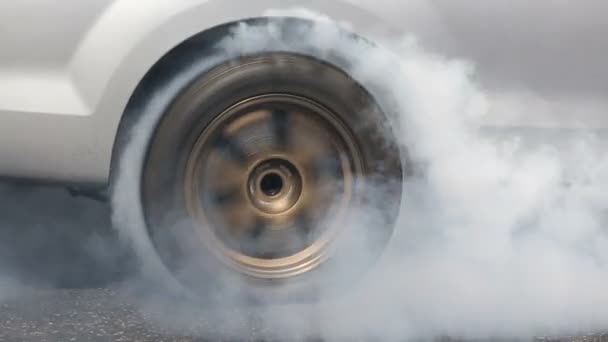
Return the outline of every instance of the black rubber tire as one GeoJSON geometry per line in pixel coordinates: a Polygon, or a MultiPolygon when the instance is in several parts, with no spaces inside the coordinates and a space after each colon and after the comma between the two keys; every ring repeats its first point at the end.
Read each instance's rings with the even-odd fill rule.
{"type": "MultiPolygon", "coordinates": [[[[204,55],[200,56],[214,62],[195,72],[177,72],[184,87],[176,94],[167,93],[170,89],[162,89],[155,95],[172,99],[164,110],[148,142],[148,147],[143,160],[141,179],[141,205],[151,241],[163,264],[183,286],[207,301],[221,301],[223,305],[228,297],[256,301],[286,301],[318,298],[347,286],[373,263],[382,252],[391,236],[398,214],[401,198],[403,171],[402,155],[388,119],[371,95],[340,68],[341,58],[332,58],[332,64],[301,53],[262,51],[230,60],[204,55]],[[356,138],[366,167],[368,182],[378,190],[365,199],[368,205],[381,207],[382,219],[368,229],[374,229],[374,240],[368,242],[369,250],[351,266],[349,260],[340,260],[340,244],[336,245],[333,257],[315,269],[297,277],[278,281],[253,278],[239,274],[225,266],[194,238],[193,224],[186,213],[183,190],[183,176],[188,155],[201,132],[215,117],[232,105],[247,98],[268,93],[288,93],[313,99],[338,114],[349,127],[356,138]],[[382,204],[378,203],[378,192],[382,195],[382,204]]],[[[183,70],[189,70],[189,66],[183,66],[183,70]]]]}

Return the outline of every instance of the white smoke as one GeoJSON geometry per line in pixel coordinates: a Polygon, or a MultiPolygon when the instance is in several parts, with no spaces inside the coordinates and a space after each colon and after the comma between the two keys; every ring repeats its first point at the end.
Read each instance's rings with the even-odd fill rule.
{"type": "MultiPolygon", "coordinates": [[[[605,329],[608,324],[608,236],[603,221],[605,205],[608,201],[608,159],[600,136],[590,133],[559,136],[559,142],[529,143],[527,136],[516,130],[498,134],[483,125],[485,118],[506,108],[475,81],[475,71],[472,63],[447,58],[422,50],[413,37],[406,37],[387,46],[373,47],[362,41],[355,41],[328,23],[327,19],[305,10],[297,10],[286,13],[320,21],[295,41],[286,41],[277,25],[240,25],[222,45],[227,56],[275,50],[312,53],[321,58],[338,51],[349,59],[351,75],[381,100],[386,111],[398,113],[400,143],[407,148],[413,161],[423,167],[423,176],[406,179],[400,221],[390,247],[377,268],[350,294],[330,303],[259,308],[222,312],[219,328],[232,337],[250,338],[250,315],[256,316],[261,330],[254,334],[282,339],[316,336],[331,340],[346,340],[369,337],[384,340],[399,340],[447,335],[466,338],[517,337],[605,329]]],[[[123,227],[135,227],[139,230],[122,231],[139,244],[138,249],[146,259],[151,256],[141,217],[141,209],[132,205],[139,202],[138,176],[146,140],[169,98],[156,97],[143,111],[147,114],[137,128],[123,160],[125,164],[113,202],[116,208],[115,219],[123,227]]],[[[182,325],[196,325],[198,314],[189,312],[172,317],[182,325]]],[[[178,78],[162,94],[174,93],[183,81],[178,78]]],[[[204,61],[188,70],[194,73],[205,69],[212,61],[204,61]]],[[[286,12],[270,11],[274,17],[286,12]]],[[[353,256],[366,252],[354,249],[353,256]]],[[[523,111],[525,106],[508,106],[523,111]]],[[[378,202],[382,203],[382,193],[378,193],[378,202]]]]}

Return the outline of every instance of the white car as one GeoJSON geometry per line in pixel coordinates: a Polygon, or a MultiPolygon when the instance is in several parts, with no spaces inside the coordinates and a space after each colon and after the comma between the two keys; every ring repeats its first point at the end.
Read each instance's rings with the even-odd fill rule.
{"type": "MultiPolygon", "coordinates": [[[[335,27],[342,39],[364,46],[380,43],[392,35],[417,29],[418,17],[430,13],[417,2],[337,0],[24,0],[0,2],[0,177],[58,183],[78,192],[105,195],[113,205],[115,223],[127,232],[143,261],[154,259],[184,287],[204,297],[227,279],[245,279],[245,292],[279,299],[314,296],[321,285],[339,278],[342,286],[369,266],[386,246],[397,220],[402,193],[402,182],[412,169],[404,148],[397,142],[398,128],[382,95],[350,73],[351,52],[310,38],[318,27],[335,27]],[[365,226],[374,230],[374,241],[356,258],[343,256],[341,248],[352,248],[354,226],[361,226],[355,210],[377,200],[379,190],[382,198],[381,219],[365,226]],[[239,30],[255,34],[239,38],[239,30]]],[[[450,28],[439,25],[425,33],[437,38],[450,33],[450,28]]],[[[508,125],[525,126],[528,120],[508,125]]]]}

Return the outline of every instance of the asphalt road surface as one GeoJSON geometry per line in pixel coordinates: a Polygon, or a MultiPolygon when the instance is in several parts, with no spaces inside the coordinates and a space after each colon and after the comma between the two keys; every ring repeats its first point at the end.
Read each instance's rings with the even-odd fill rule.
{"type": "MultiPolygon", "coordinates": [[[[269,327],[256,323],[255,314],[229,310],[218,316],[213,309],[190,319],[197,323],[185,329],[177,329],[159,324],[159,317],[163,320],[173,315],[172,309],[161,306],[152,308],[153,315],[147,315],[132,295],[135,291],[125,289],[124,284],[132,271],[132,259],[109,227],[109,211],[106,205],[88,199],[71,197],[64,190],[0,184],[0,341],[198,341],[228,339],[260,340],[268,334],[269,327]]],[[[565,338],[561,340],[592,341],[608,341],[608,335],[565,338]]],[[[295,336],[297,340],[316,340],[314,335],[295,336]]],[[[298,308],[286,308],[288,314],[294,314],[298,308]]]]}
{"type": "Polygon", "coordinates": [[[190,341],[195,339],[167,334],[146,321],[133,304],[110,289],[61,289],[57,290],[36,290],[7,301],[0,306],[0,341],[19,341],[23,340],[36,341],[190,341]]]}

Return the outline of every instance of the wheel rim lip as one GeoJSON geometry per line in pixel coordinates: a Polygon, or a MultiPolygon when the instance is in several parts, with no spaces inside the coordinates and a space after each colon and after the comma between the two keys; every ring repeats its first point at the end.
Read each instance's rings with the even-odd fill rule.
{"type": "MultiPolygon", "coordinates": [[[[203,243],[221,260],[241,273],[260,278],[283,278],[295,276],[314,269],[330,256],[330,247],[340,230],[340,220],[346,221],[345,215],[347,207],[356,203],[359,199],[364,184],[359,176],[365,172],[365,165],[362,160],[363,156],[358,147],[358,143],[348,126],[343,121],[340,116],[321,104],[309,98],[292,94],[270,93],[250,97],[238,102],[220,114],[205,128],[196,141],[188,159],[186,167],[184,186],[186,208],[195,225],[195,229],[203,243]],[[196,160],[201,158],[201,151],[210,136],[241,109],[252,101],[256,106],[260,101],[285,101],[307,106],[316,110],[312,111],[318,115],[336,132],[348,150],[347,156],[351,170],[344,174],[344,183],[351,185],[344,187],[345,191],[338,215],[332,215],[331,229],[327,229],[318,239],[301,251],[292,255],[276,259],[263,259],[249,256],[229,248],[216,235],[211,227],[211,223],[200,204],[200,199],[193,190],[201,188],[201,179],[195,175],[200,175],[202,164],[196,160]]],[[[267,155],[265,159],[284,159],[293,164],[296,168],[301,167],[297,161],[291,159],[289,155],[277,153],[267,155]]],[[[302,184],[303,189],[308,185],[302,184]]]]}

